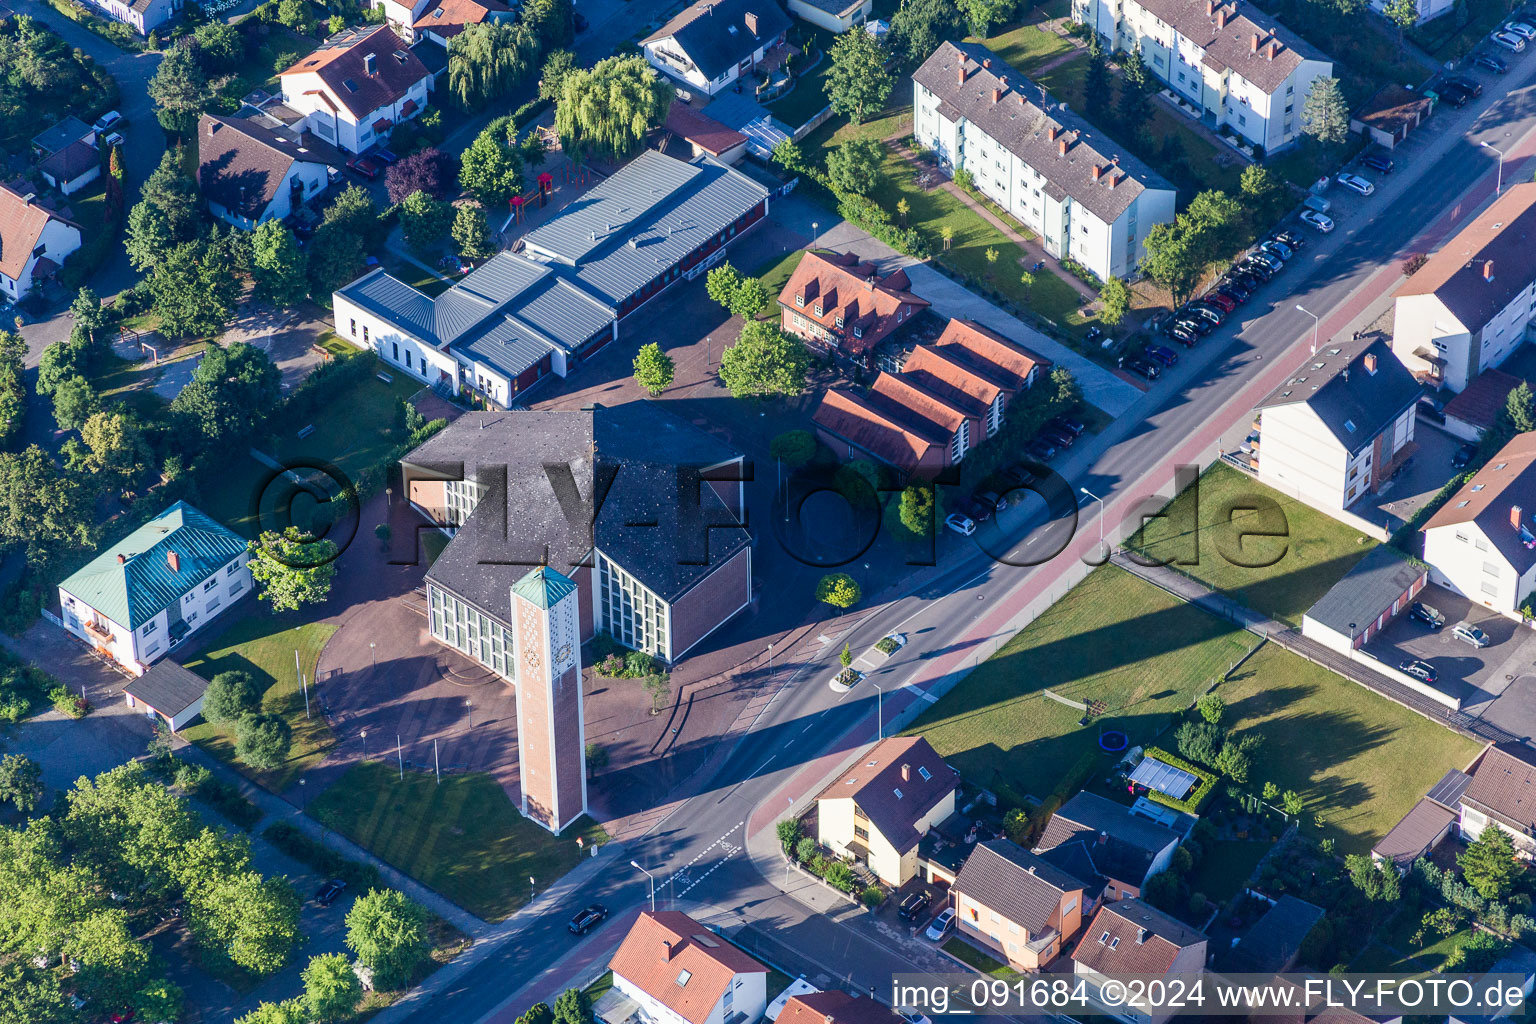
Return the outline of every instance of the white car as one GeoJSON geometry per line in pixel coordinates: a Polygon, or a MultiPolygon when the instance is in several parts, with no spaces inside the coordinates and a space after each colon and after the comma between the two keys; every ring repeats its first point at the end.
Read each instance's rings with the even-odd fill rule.
{"type": "Polygon", "coordinates": [[[941,942],[954,926],[955,910],[951,907],[944,910],[936,917],[926,930],[926,936],[930,941],[941,942]]]}
{"type": "Polygon", "coordinates": [[[104,114],[93,123],[93,130],[99,134],[112,128],[122,120],[122,116],[119,111],[113,110],[104,114]]]}
{"type": "Polygon", "coordinates": [[[1337,177],[1338,183],[1364,196],[1368,196],[1374,193],[1374,185],[1366,178],[1352,173],[1342,172],[1337,177]]]}
{"type": "Polygon", "coordinates": [[[897,1013],[909,1024],[932,1024],[930,1018],[916,1010],[902,1009],[897,1009],[897,1013]]]}
{"type": "Polygon", "coordinates": [[[1536,29],[1529,24],[1523,22],[1513,21],[1503,26],[1503,31],[1515,34],[1527,40],[1536,39],[1536,29]]]}
{"type": "Polygon", "coordinates": [[[959,513],[952,513],[946,517],[945,524],[951,530],[964,536],[971,536],[976,530],[976,524],[971,518],[959,513]]]}
{"type": "Polygon", "coordinates": [[[1313,210],[1303,210],[1300,215],[1301,220],[1321,233],[1330,233],[1334,228],[1334,223],[1330,218],[1313,210]]]}
{"type": "Polygon", "coordinates": [[[1525,39],[1514,33],[1506,31],[1495,32],[1490,38],[1493,42],[1516,53],[1523,52],[1526,47],[1525,39]]]}

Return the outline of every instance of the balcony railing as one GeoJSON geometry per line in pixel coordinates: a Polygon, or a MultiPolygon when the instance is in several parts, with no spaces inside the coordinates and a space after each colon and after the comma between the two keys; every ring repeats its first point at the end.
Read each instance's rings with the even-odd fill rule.
{"type": "Polygon", "coordinates": [[[106,642],[111,642],[113,638],[111,631],[108,627],[90,620],[85,620],[83,624],[87,634],[99,640],[106,642]]]}

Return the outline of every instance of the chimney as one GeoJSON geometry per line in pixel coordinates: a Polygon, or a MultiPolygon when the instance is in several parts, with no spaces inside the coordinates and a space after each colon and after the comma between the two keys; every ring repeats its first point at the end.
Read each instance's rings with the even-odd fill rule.
{"type": "Polygon", "coordinates": [[[990,57],[983,59],[982,64],[984,69],[990,69],[991,63],[990,57]]]}
{"type": "Polygon", "coordinates": [[[1142,945],[1145,941],[1148,933],[1146,927],[1139,927],[1136,942],[1137,945],[1142,945]]]}
{"type": "Polygon", "coordinates": [[[1027,871],[1032,875],[1036,874],[1036,866],[1032,864],[1028,866],[1027,871]]]}
{"type": "Polygon", "coordinates": [[[1102,165],[1095,164],[1092,169],[1092,178],[1094,182],[1098,182],[1101,178],[1103,171],[1102,165]]]}
{"type": "Polygon", "coordinates": [[[744,17],[744,21],[747,28],[754,36],[758,35],[759,29],[759,22],[758,15],[754,12],[747,12],[744,17]]]}
{"type": "Polygon", "coordinates": [[[1277,40],[1272,40],[1268,48],[1267,59],[1273,61],[1280,51],[1281,47],[1281,43],[1277,40]]]}
{"type": "Polygon", "coordinates": [[[1363,362],[1364,368],[1368,374],[1375,375],[1377,368],[1377,356],[1373,353],[1367,353],[1364,357],[1363,362]]]}
{"type": "Polygon", "coordinates": [[[673,957],[675,951],[674,942],[669,939],[664,939],[663,943],[665,950],[664,959],[670,961],[673,957]]]}
{"type": "Polygon", "coordinates": [[[1096,841],[1098,845],[1104,845],[1107,843],[1108,839],[1107,831],[1101,831],[1098,836],[1096,841]]]}
{"type": "Polygon", "coordinates": [[[1522,508],[1518,505],[1512,505],[1510,509],[1510,523],[1512,527],[1517,530],[1521,528],[1522,508]]]}
{"type": "Polygon", "coordinates": [[[1059,140],[1059,156],[1063,157],[1067,154],[1068,148],[1068,140],[1064,137],[1059,140]]]}
{"type": "Polygon", "coordinates": [[[957,66],[957,84],[964,85],[967,77],[967,68],[964,63],[957,66]]]}
{"type": "Polygon", "coordinates": [[[208,134],[210,138],[214,136],[222,126],[220,122],[210,117],[208,125],[208,134]]]}
{"type": "Polygon", "coordinates": [[[1493,266],[1493,260],[1490,259],[1485,262],[1483,274],[1485,281],[1490,282],[1494,281],[1493,266]]]}
{"type": "Polygon", "coordinates": [[[1260,36],[1255,32],[1251,37],[1250,48],[1252,53],[1257,53],[1259,48],[1260,36]]]}
{"type": "Polygon", "coordinates": [[[1119,181],[1125,176],[1123,175],[1116,176],[1112,173],[1109,177],[1109,186],[1112,190],[1117,186],[1119,181]]]}
{"type": "Polygon", "coordinates": [[[1217,26],[1218,30],[1224,30],[1228,17],[1227,9],[1223,8],[1217,12],[1217,26]]]}
{"type": "Polygon", "coordinates": [[[909,764],[903,764],[901,767],[901,777],[903,782],[910,782],[911,778],[911,768],[909,764]]]}
{"type": "Polygon", "coordinates": [[[180,564],[179,555],[173,550],[167,550],[167,563],[172,572],[179,572],[180,564]]]}
{"type": "Polygon", "coordinates": [[[1206,15],[1208,18],[1214,16],[1215,10],[1215,0],[1206,0],[1206,15]]]}
{"type": "Polygon", "coordinates": [[[126,555],[119,553],[116,556],[117,563],[121,565],[126,563],[126,555]]]}
{"type": "Polygon", "coordinates": [[[1048,141],[1055,141],[1059,133],[1059,128],[1055,126],[1050,126],[1048,129],[1048,141]]]}
{"type": "Polygon", "coordinates": [[[377,55],[369,53],[364,55],[364,74],[371,76],[377,73],[377,55]]]}
{"type": "Polygon", "coordinates": [[[1002,90],[996,87],[994,87],[991,92],[992,97],[991,102],[995,105],[1000,101],[1002,94],[1002,90]]]}

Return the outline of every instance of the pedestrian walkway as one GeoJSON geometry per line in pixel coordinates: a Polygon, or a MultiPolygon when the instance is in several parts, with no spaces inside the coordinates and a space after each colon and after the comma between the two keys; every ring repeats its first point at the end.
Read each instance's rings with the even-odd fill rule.
{"type": "Polygon", "coordinates": [[[1026,236],[992,211],[987,205],[957,186],[952,180],[946,180],[942,187],[953,195],[1026,252],[1031,261],[1044,263],[1046,268],[1057,275],[1085,300],[1092,301],[1097,299],[1097,292],[1084,282],[1062,267],[1058,260],[1048,254],[1035,236],[1026,236]]]}

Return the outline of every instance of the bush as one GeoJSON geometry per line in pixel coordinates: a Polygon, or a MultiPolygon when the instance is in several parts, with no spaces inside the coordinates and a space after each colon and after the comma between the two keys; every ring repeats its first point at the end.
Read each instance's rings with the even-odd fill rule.
{"type": "Polygon", "coordinates": [[[48,694],[50,700],[55,710],[77,720],[84,717],[93,709],[86,699],[81,695],[72,692],[62,685],[58,685],[51,689],[48,694]]]}
{"type": "Polygon", "coordinates": [[[290,822],[277,822],[267,827],[261,834],[272,846],[295,860],[307,865],[323,876],[344,881],[350,887],[360,891],[379,887],[381,883],[379,872],[373,865],[351,860],[306,835],[290,822]]]}
{"type": "Polygon", "coordinates": [[[223,780],[215,778],[209,773],[208,778],[198,786],[194,795],[244,831],[249,831],[265,816],[259,807],[242,795],[237,787],[223,780]]]}
{"type": "Polygon", "coordinates": [[[849,866],[841,861],[835,861],[827,867],[824,878],[829,885],[845,893],[852,893],[857,883],[856,877],[849,866]]]}
{"type": "Polygon", "coordinates": [[[623,662],[624,666],[623,675],[628,678],[642,678],[656,673],[660,667],[652,656],[642,651],[630,651],[624,657],[623,662]]]}
{"type": "Polygon", "coordinates": [[[861,898],[864,905],[872,909],[877,908],[885,901],[885,893],[879,886],[871,885],[864,889],[861,898]]]}
{"type": "Polygon", "coordinates": [[[194,794],[204,783],[212,779],[212,772],[204,766],[189,764],[182,764],[175,772],[174,779],[176,786],[188,795],[194,794]]]}
{"type": "Polygon", "coordinates": [[[816,839],[810,836],[806,836],[799,839],[795,846],[795,855],[797,860],[804,865],[816,859],[818,853],[819,845],[816,839]]]}
{"type": "Polygon", "coordinates": [[[606,678],[621,678],[624,672],[625,659],[617,654],[608,654],[599,661],[594,667],[598,676],[606,678]]]}
{"type": "Polygon", "coordinates": [[[262,692],[248,673],[236,669],[219,673],[210,681],[205,692],[202,716],[209,723],[216,726],[238,721],[246,715],[260,711],[262,692]]]}

